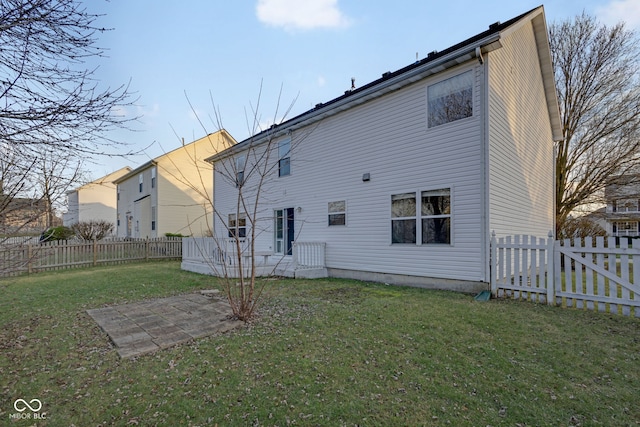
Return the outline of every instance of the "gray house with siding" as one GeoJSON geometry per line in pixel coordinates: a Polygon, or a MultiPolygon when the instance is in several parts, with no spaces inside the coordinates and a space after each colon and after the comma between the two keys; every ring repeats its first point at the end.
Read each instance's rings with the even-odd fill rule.
{"type": "Polygon", "coordinates": [[[265,262],[278,263],[286,274],[288,259],[296,257],[294,244],[319,243],[323,248],[323,263],[329,276],[452,289],[473,292],[485,288],[489,278],[489,248],[491,231],[501,235],[524,234],[544,236],[554,228],[554,141],[561,138],[560,119],[543,6],[504,22],[494,24],[480,34],[394,72],[385,72],[380,78],[255,135],[208,159],[214,169],[215,236],[221,240],[238,234],[249,239],[253,226],[255,247],[265,262]],[[253,206],[236,203],[240,186],[245,197],[258,189],[259,162],[271,162],[258,199],[257,214],[252,218],[253,206]]]}

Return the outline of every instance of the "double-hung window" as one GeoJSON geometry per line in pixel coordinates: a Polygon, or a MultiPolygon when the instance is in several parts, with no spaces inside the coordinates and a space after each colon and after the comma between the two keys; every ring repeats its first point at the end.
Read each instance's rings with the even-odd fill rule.
{"type": "Polygon", "coordinates": [[[614,201],[614,212],[636,212],[640,211],[639,204],[640,200],[636,199],[620,199],[614,201]]]}
{"type": "Polygon", "coordinates": [[[143,175],[141,172],[139,175],[139,192],[142,193],[143,191],[143,175]]]}
{"type": "Polygon", "coordinates": [[[342,200],[343,201],[328,202],[328,225],[331,226],[342,225],[346,225],[346,201],[342,200]]]}
{"type": "Polygon", "coordinates": [[[393,244],[401,243],[420,244],[451,244],[451,192],[449,188],[431,190],[414,193],[404,193],[391,195],[391,236],[393,244]]]}
{"type": "Polygon", "coordinates": [[[244,154],[237,157],[236,156],[235,163],[236,185],[238,188],[243,185],[244,181],[244,177],[246,160],[246,156],[244,154]]]}
{"type": "Polygon", "coordinates": [[[290,161],[291,141],[290,139],[286,139],[278,142],[278,156],[279,160],[278,165],[279,177],[286,176],[290,175],[290,161]]]}
{"type": "Polygon", "coordinates": [[[151,188],[155,188],[156,184],[156,167],[153,167],[151,170],[151,188]]]}
{"type": "Polygon", "coordinates": [[[152,206],[151,209],[151,230],[155,231],[156,229],[156,223],[157,211],[156,206],[152,206]]]}
{"type": "Polygon", "coordinates": [[[473,71],[468,71],[450,78],[428,86],[427,92],[428,104],[428,127],[431,128],[443,124],[451,122],[468,117],[473,116],[473,71]]]}
{"type": "Polygon", "coordinates": [[[438,243],[447,244],[451,244],[450,227],[451,220],[450,197],[450,189],[441,189],[429,191],[423,191],[421,197],[422,243],[427,244],[438,243]]]}
{"type": "Polygon", "coordinates": [[[391,214],[392,236],[392,243],[416,243],[416,197],[415,193],[404,193],[391,196],[391,214]]]}

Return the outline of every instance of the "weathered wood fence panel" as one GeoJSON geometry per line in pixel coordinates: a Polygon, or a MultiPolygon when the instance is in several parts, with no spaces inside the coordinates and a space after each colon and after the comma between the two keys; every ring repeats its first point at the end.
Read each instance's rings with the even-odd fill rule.
{"type": "Polygon", "coordinates": [[[544,239],[528,236],[508,236],[497,239],[494,232],[491,241],[491,289],[493,297],[506,297],[590,310],[640,317],[640,241],[636,240],[630,245],[626,239],[621,239],[617,246],[615,237],[606,238],[600,237],[570,240],[554,241],[550,233],[548,238],[544,239]]]}
{"type": "Polygon", "coordinates": [[[171,237],[148,239],[113,239],[101,241],[57,241],[23,245],[6,245],[0,246],[0,276],[13,276],[21,274],[30,274],[35,272],[130,262],[135,261],[155,259],[182,259],[182,245],[181,238],[171,237]]]}

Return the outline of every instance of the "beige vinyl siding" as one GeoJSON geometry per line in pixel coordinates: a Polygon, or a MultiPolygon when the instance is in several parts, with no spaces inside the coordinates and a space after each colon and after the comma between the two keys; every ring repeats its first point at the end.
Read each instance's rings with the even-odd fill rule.
{"type": "Polygon", "coordinates": [[[118,232],[118,236],[126,236],[127,223],[126,218],[127,212],[133,216],[132,237],[160,237],[168,233],[179,233],[198,237],[209,234],[211,215],[211,196],[213,189],[212,166],[208,163],[204,159],[234,144],[235,140],[225,131],[219,131],[187,144],[156,158],[134,170],[119,180],[120,198],[118,206],[121,222],[118,232]],[[151,225],[153,207],[157,215],[155,231],[151,225]],[[141,174],[143,183],[142,192],[139,191],[139,178],[141,174]],[[152,177],[155,168],[155,185],[152,189],[152,177]]]}
{"type": "MultiPolygon", "coordinates": [[[[117,184],[120,195],[120,199],[118,202],[118,206],[117,210],[121,220],[120,225],[117,229],[117,237],[127,237],[127,215],[133,215],[134,211],[134,202],[138,197],[138,180],[137,175],[134,178],[126,180],[117,184]]],[[[132,229],[132,235],[129,237],[134,237],[134,233],[132,229]]]]}
{"type": "Polygon", "coordinates": [[[212,213],[213,173],[212,165],[203,160],[217,153],[233,143],[225,133],[215,133],[171,152],[157,159],[157,218],[157,235],[161,236],[167,233],[179,233],[184,235],[201,236],[210,234],[212,213]]]}
{"type": "MultiPolygon", "coordinates": [[[[258,235],[258,250],[273,250],[272,209],[295,207],[296,234],[299,241],[326,241],[327,268],[478,281],[483,281],[481,200],[482,190],[480,105],[478,78],[474,90],[474,116],[429,129],[426,124],[427,85],[442,78],[449,77],[470,69],[482,73],[476,60],[435,79],[421,81],[321,121],[311,132],[309,128],[297,130],[292,134],[291,176],[278,178],[276,172],[266,185],[261,212],[262,226],[268,230],[258,235]],[[391,245],[391,195],[407,192],[417,192],[450,187],[452,200],[452,245],[391,245]],[[347,200],[346,226],[332,227],[327,226],[327,202],[347,200]],[[362,182],[363,173],[370,173],[370,182],[362,182]]],[[[236,188],[216,176],[216,207],[225,215],[235,211],[236,188]]]]}
{"type": "Polygon", "coordinates": [[[78,222],[97,221],[107,221],[113,223],[115,232],[117,212],[117,189],[116,185],[113,181],[127,174],[131,169],[128,167],[124,167],[101,178],[95,180],[80,187],[74,191],[68,194],[68,212],[65,216],[65,225],[71,225],[78,222]]]}
{"type": "Polygon", "coordinates": [[[554,202],[553,147],[551,130],[533,29],[530,22],[504,37],[503,48],[489,54],[490,79],[489,104],[490,111],[489,130],[489,148],[490,210],[489,228],[496,231],[498,235],[519,234],[545,235],[554,228],[554,202]]]}

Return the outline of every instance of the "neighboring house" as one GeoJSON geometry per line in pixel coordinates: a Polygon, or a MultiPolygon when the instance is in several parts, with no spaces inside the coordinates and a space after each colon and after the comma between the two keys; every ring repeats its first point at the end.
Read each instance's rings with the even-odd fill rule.
{"type": "Polygon", "coordinates": [[[233,145],[235,141],[224,129],[178,148],[154,159],[133,170],[116,180],[117,188],[117,235],[121,237],[150,238],[163,236],[168,233],[196,236],[210,235],[211,225],[211,195],[213,183],[213,174],[210,165],[204,159],[233,145]]]}
{"type": "Polygon", "coordinates": [[[639,226],[640,220],[640,174],[632,174],[620,179],[620,183],[616,185],[611,185],[605,188],[606,212],[604,218],[606,221],[606,231],[608,236],[623,237],[636,237],[640,236],[639,226]]]}
{"type": "Polygon", "coordinates": [[[542,6],[508,21],[491,25],[489,30],[382,77],[256,135],[211,158],[215,173],[214,202],[217,214],[214,218],[217,238],[250,234],[252,206],[247,206],[247,213],[237,210],[238,184],[247,195],[256,185],[253,163],[269,145],[273,170],[263,187],[254,227],[258,229],[255,246],[261,257],[270,253],[286,262],[293,252],[293,243],[319,242],[325,245],[325,264],[329,276],[447,288],[472,292],[485,288],[489,278],[489,247],[492,230],[499,236],[518,234],[545,236],[554,229],[554,141],[562,138],[547,27],[542,6]],[[219,179],[229,165],[237,165],[237,180],[219,179]]]}
{"type": "Polygon", "coordinates": [[[66,193],[68,208],[63,217],[63,221],[64,225],[69,227],[79,222],[98,221],[105,221],[113,223],[115,232],[117,223],[117,196],[115,180],[132,171],[128,166],[122,168],[103,177],[90,182],[66,193]]]}
{"type": "MultiPolygon", "coordinates": [[[[31,198],[11,197],[0,195],[0,237],[9,236],[16,234],[39,234],[47,228],[47,206],[44,200],[31,198]]],[[[54,216],[54,223],[58,217],[54,216]]]]}

